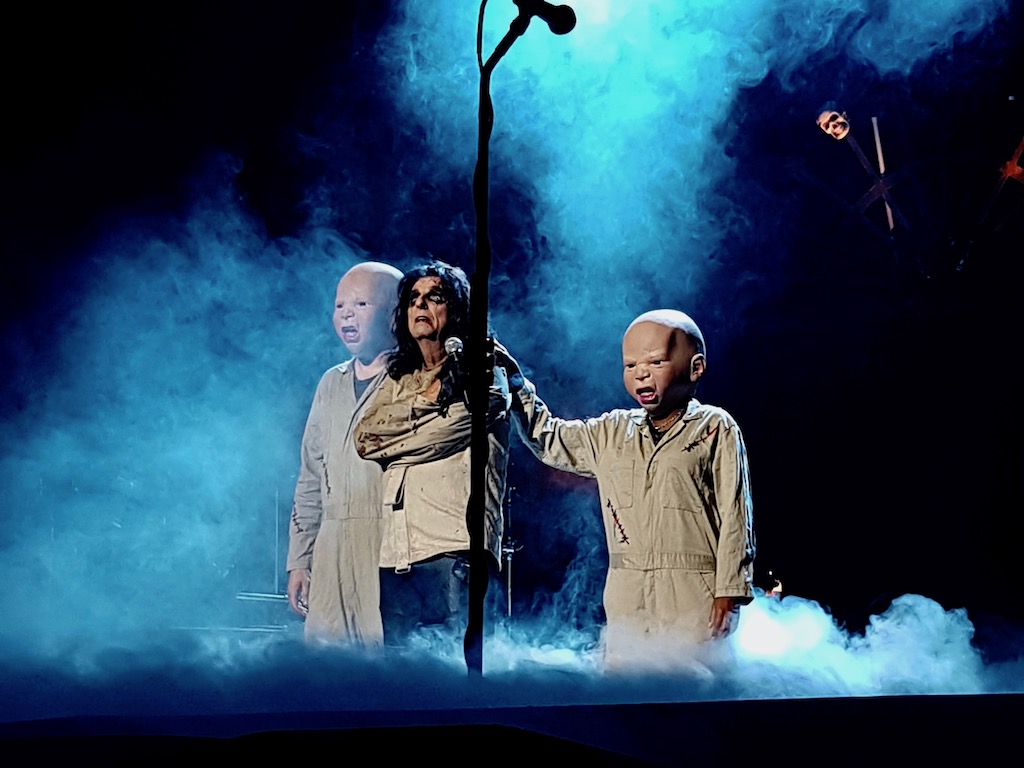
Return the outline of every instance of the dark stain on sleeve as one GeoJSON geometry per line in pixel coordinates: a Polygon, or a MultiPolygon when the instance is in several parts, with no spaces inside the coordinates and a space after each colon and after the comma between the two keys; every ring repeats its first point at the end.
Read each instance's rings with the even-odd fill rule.
{"type": "Polygon", "coordinates": [[[606,505],[612,516],[614,526],[619,535],[619,542],[628,545],[629,543],[629,539],[619,518],[617,512],[612,504],[610,499],[608,499],[606,505]]]}
{"type": "Polygon", "coordinates": [[[294,528],[297,533],[302,533],[306,532],[304,527],[300,520],[299,515],[298,517],[297,507],[293,504],[291,515],[291,520],[294,528]]]}

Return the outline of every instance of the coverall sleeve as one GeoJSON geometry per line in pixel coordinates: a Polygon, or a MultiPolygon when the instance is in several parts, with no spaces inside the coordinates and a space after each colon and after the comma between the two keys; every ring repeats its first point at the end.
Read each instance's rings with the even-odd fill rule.
{"type": "Polygon", "coordinates": [[[313,546],[319,531],[323,512],[321,493],[321,482],[324,469],[323,420],[325,416],[323,397],[324,384],[322,380],[314,396],[305,427],[300,450],[300,467],[294,495],[289,530],[289,546],[286,570],[311,569],[313,546]]]}
{"type": "Polygon", "coordinates": [[[725,429],[712,468],[721,522],[717,556],[715,596],[749,598],[752,594],[753,563],[755,552],[752,503],[747,455],[740,428],[734,423],[725,429]]]}
{"type": "Polygon", "coordinates": [[[513,419],[518,433],[531,452],[546,465],[586,477],[595,477],[598,463],[598,447],[595,441],[595,434],[599,432],[599,420],[564,420],[552,415],[547,406],[537,394],[535,386],[529,379],[523,378],[521,387],[513,393],[513,419]]]}

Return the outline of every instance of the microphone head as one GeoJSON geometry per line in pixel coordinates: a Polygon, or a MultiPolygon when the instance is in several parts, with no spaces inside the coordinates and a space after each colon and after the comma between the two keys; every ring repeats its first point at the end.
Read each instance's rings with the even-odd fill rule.
{"type": "Polygon", "coordinates": [[[567,5],[561,5],[553,7],[546,18],[550,31],[557,35],[563,35],[569,33],[575,27],[577,20],[576,16],[572,8],[567,5]]]}
{"type": "Polygon", "coordinates": [[[448,338],[445,342],[444,348],[446,353],[453,356],[457,356],[461,354],[464,346],[462,340],[457,337],[453,336],[448,338]]]}

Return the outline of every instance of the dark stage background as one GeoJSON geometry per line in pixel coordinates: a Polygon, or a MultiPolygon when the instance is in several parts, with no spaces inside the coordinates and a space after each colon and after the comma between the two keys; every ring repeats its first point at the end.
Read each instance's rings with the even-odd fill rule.
{"type": "MultiPolygon", "coordinates": [[[[781,579],[785,601],[833,627],[842,662],[803,651],[810,666],[707,687],[646,682],[622,694],[598,686],[578,663],[599,634],[604,557],[594,485],[543,468],[516,445],[511,469],[510,530],[519,542],[507,643],[521,650],[505,672],[571,667],[512,695],[558,703],[568,687],[590,702],[896,693],[1019,691],[1023,604],[1019,590],[1024,435],[1017,360],[1024,226],[1022,48],[1024,8],[1019,1],[937,2],[910,9],[886,0],[691,2],[579,1],[577,29],[556,38],[536,19],[495,71],[491,160],[492,320],[556,413],[575,418],[629,405],[620,381],[619,342],[627,321],[649,307],[676,306],[695,316],[709,342],[709,367],[699,397],[732,411],[743,428],[752,465],[760,588],[781,579]],[[861,678],[878,657],[857,645],[896,597],[922,596],[901,609],[908,653],[955,669],[964,653],[972,682],[921,668],[888,688],[885,670],[904,666],[897,651],[861,678]],[[872,119],[876,117],[896,224],[890,233],[883,199],[864,202],[877,161],[872,119]],[[835,141],[815,125],[823,109],[846,112],[854,140],[835,141]],[[962,629],[923,652],[914,632],[935,640],[952,622],[962,629]]],[[[336,279],[359,258],[377,258],[405,268],[432,254],[474,271],[474,211],[470,189],[476,134],[475,2],[223,2],[24,7],[4,25],[5,142],[0,183],[3,248],[0,463],[0,556],[9,585],[0,599],[7,721],[131,712],[237,712],[333,708],[358,711],[382,670],[348,657],[336,661],[358,693],[339,693],[312,671],[283,602],[286,527],[304,417],[318,376],[345,353],[328,322],[336,279]]],[[[515,14],[513,2],[489,2],[486,56],[515,14]]],[[[432,660],[410,675],[428,690],[436,670],[432,660]]],[[[378,690],[369,710],[397,708],[378,690]]],[[[418,708],[448,706],[425,695],[418,708]]]]}

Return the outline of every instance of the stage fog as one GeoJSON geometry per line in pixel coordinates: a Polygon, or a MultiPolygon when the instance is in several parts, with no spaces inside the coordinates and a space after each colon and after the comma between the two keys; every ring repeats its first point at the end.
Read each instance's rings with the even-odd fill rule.
{"type": "MultiPolygon", "coordinates": [[[[745,430],[753,487],[759,593],[730,642],[701,660],[651,657],[641,676],[607,679],[595,664],[606,556],[595,485],[542,467],[519,445],[513,446],[507,514],[517,549],[506,614],[490,618],[483,690],[467,679],[460,655],[427,639],[399,661],[303,645],[301,626],[282,600],[288,520],[306,411],[320,374],[346,355],[329,322],[336,281],[349,266],[368,257],[406,268],[433,256],[474,271],[475,216],[471,188],[478,136],[477,1],[392,0],[352,10],[309,4],[149,4],[145,12],[113,7],[57,21],[39,11],[20,36],[30,59],[5,51],[8,72],[31,66],[6,110],[16,136],[3,169],[4,280],[0,560],[7,583],[0,597],[4,721],[91,714],[303,711],[927,693],[1024,691],[1017,543],[1020,539],[1022,424],[1016,359],[1022,244],[1021,3],[1008,0],[943,0],[922,5],[875,0],[578,0],[576,29],[558,37],[536,18],[494,71],[490,204],[492,326],[558,415],[581,418],[631,404],[621,382],[620,340],[627,322],[647,308],[679,307],[701,323],[709,353],[699,399],[728,408],[745,430]],[[824,112],[850,128],[839,138],[817,124],[824,112]]],[[[517,14],[512,0],[489,0],[485,17],[485,57],[517,14]]]]}

